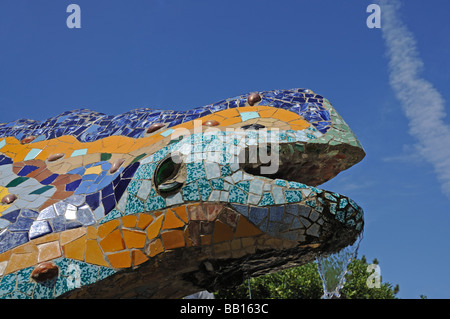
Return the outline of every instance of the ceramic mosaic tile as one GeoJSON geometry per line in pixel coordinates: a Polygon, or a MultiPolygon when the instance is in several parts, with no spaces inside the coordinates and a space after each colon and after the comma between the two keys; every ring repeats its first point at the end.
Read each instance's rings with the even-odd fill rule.
{"type": "Polygon", "coordinates": [[[271,258],[277,261],[271,264],[292,266],[309,262],[315,256],[334,252],[352,243],[363,230],[363,211],[354,201],[340,194],[321,190],[315,187],[362,160],[365,154],[358,140],[327,99],[307,89],[291,89],[245,94],[205,106],[183,111],[136,109],[116,116],[103,114],[84,109],[66,112],[42,122],[23,119],[0,125],[0,298],[115,297],[180,297],[202,289],[215,289],[226,282],[219,274],[228,269],[250,276],[275,269],[256,266],[259,260],[271,258]]]}

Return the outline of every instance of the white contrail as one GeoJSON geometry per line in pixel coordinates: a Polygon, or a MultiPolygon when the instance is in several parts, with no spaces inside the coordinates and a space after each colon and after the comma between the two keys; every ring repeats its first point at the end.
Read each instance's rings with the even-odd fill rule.
{"type": "Polygon", "coordinates": [[[417,150],[427,161],[433,165],[444,194],[450,197],[450,127],[443,121],[446,116],[444,99],[429,81],[422,78],[420,74],[423,68],[423,63],[420,59],[414,37],[397,15],[400,4],[397,0],[380,0],[381,16],[381,25],[382,35],[385,42],[389,59],[390,83],[409,121],[409,133],[418,140],[417,150]]]}

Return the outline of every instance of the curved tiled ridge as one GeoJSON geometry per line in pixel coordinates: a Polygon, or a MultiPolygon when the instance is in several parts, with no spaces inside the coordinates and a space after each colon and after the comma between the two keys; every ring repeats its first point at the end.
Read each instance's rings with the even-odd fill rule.
{"type": "MultiPolygon", "coordinates": [[[[13,136],[20,140],[32,136],[36,137],[31,143],[46,140],[68,135],[74,136],[81,142],[92,142],[109,136],[118,135],[134,138],[144,137],[149,126],[155,123],[165,123],[169,128],[179,124],[188,122],[222,110],[249,105],[247,100],[250,94],[245,94],[204,106],[195,108],[185,111],[159,110],[147,108],[140,108],[118,115],[109,115],[84,109],[65,112],[59,115],[41,122],[27,119],[20,119],[13,122],[0,124],[0,138],[13,136]]],[[[324,99],[321,95],[315,94],[307,89],[294,89],[290,90],[276,90],[260,93],[261,97],[259,104],[289,110],[301,115],[304,119],[311,123],[322,133],[326,132],[331,123],[330,115],[324,106],[324,99]]]]}

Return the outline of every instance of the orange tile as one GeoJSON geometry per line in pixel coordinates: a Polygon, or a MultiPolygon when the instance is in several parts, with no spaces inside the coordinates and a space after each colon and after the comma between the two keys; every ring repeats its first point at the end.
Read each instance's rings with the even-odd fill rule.
{"type": "Polygon", "coordinates": [[[302,126],[296,125],[290,125],[290,129],[292,130],[296,130],[300,131],[306,129],[302,126]]]}
{"type": "Polygon", "coordinates": [[[101,238],[103,238],[110,233],[117,227],[120,225],[120,221],[116,219],[115,219],[100,225],[99,224],[98,231],[98,236],[101,238]]]}
{"type": "Polygon", "coordinates": [[[174,208],[172,208],[172,211],[174,211],[178,217],[184,221],[184,223],[188,223],[188,219],[186,210],[186,206],[184,205],[174,208]]]}
{"type": "Polygon", "coordinates": [[[213,243],[216,243],[226,241],[233,239],[233,230],[227,225],[219,220],[218,219],[215,223],[214,228],[213,239],[213,243]]]}
{"type": "Polygon", "coordinates": [[[108,235],[102,240],[100,241],[100,245],[103,251],[106,252],[113,252],[125,249],[124,239],[123,241],[122,235],[119,229],[116,229],[108,235]]]}
{"type": "Polygon", "coordinates": [[[85,261],[92,264],[104,266],[108,267],[109,265],[105,260],[104,255],[99,246],[96,240],[87,240],[86,243],[86,254],[85,261]]]}
{"type": "Polygon", "coordinates": [[[68,258],[85,261],[84,260],[85,254],[85,250],[86,236],[83,236],[79,238],[75,240],[74,240],[63,246],[64,255],[67,259],[68,258]]]}
{"type": "Polygon", "coordinates": [[[31,241],[29,242],[16,247],[11,250],[12,254],[23,254],[35,252],[37,253],[38,251],[34,241],[31,241]]]}
{"type": "Polygon", "coordinates": [[[285,109],[278,109],[272,116],[273,118],[278,119],[285,122],[288,122],[299,118],[299,116],[292,112],[284,110],[285,109]]]}
{"type": "Polygon", "coordinates": [[[126,268],[131,267],[131,253],[128,251],[122,251],[124,252],[120,252],[108,255],[107,257],[112,267],[117,268],[126,268]]]}
{"type": "Polygon", "coordinates": [[[148,239],[152,239],[158,236],[160,231],[164,215],[161,215],[153,221],[147,228],[146,230],[148,239]]]}
{"type": "Polygon", "coordinates": [[[230,126],[237,123],[241,123],[242,121],[241,117],[232,117],[234,118],[229,118],[222,121],[220,124],[221,127],[225,127],[230,126]]]}
{"type": "Polygon", "coordinates": [[[275,113],[277,109],[273,108],[270,108],[270,109],[259,111],[259,114],[261,118],[272,118],[273,114],[275,113]]]}
{"type": "Polygon", "coordinates": [[[59,242],[60,241],[54,241],[52,242],[44,243],[37,246],[38,250],[38,263],[42,262],[57,258],[62,256],[61,248],[59,242]]]}
{"type": "Polygon", "coordinates": [[[259,112],[262,111],[268,110],[275,109],[274,107],[263,105],[258,105],[257,107],[259,112]]]}
{"type": "Polygon", "coordinates": [[[129,215],[122,217],[122,222],[124,227],[133,228],[136,226],[137,220],[137,215],[129,215]]]}
{"type": "Polygon", "coordinates": [[[173,249],[186,246],[185,245],[184,237],[183,235],[183,231],[179,230],[170,230],[172,231],[167,231],[163,233],[161,233],[161,236],[165,249],[173,249]]]}
{"type": "Polygon", "coordinates": [[[7,251],[3,253],[0,254],[0,262],[6,261],[10,259],[11,254],[11,250],[10,250],[8,251],[7,251]]]}
{"type": "Polygon", "coordinates": [[[216,114],[217,114],[225,118],[231,118],[240,116],[240,115],[236,108],[233,108],[229,109],[217,112],[216,114]]]}
{"type": "Polygon", "coordinates": [[[87,227],[87,233],[86,231],[87,239],[97,239],[98,233],[96,228],[92,226],[88,226],[90,227],[87,227]]]}
{"type": "Polygon", "coordinates": [[[305,120],[301,118],[299,119],[297,119],[289,122],[289,123],[291,126],[295,125],[303,127],[302,129],[304,129],[310,126],[310,123],[305,120]]]}
{"type": "Polygon", "coordinates": [[[156,240],[150,243],[149,246],[148,251],[149,249],[148,254],[151,257],[153,257],[163,252],[164,250],[162,243],[160,239],[156,239],[156,240]]]}
{"type": "Polygon", "coordinates": [[[146,235],[145,232],[123,229],[122,231],[125,244],[127,248],[143,248],[145,244],[146,239],[146,235]]]}
{"type": "Polygon", "coordinates": [[[55,241],[59,240],[60,238],[60,234],[58,233],[52,233],[32,240],[33,243],[37,245],[48,242],[55,241]]]}
{"type": "Polygon", "coordinates": [[[184,226],[184,222],[177,218],[174,213],[170,210],[169,209],[166,213],[163,225],[162,226],[162,230],[169,229],[177,228],[182,227],[184,226]]]}
{"type": "Polygon", "coordinates": [[[139,219],[137,223],[137,227],[141,229],[145,229],[153,220],[154,219],[151,215],[142,213],[140,214],[139,215],[139,219]]]}
{"type": "Polygon", "coordinates": [[[237,227],[235,233],[235,238],[244,237],[252,237],[258,235],[262,233],[260,229],[259,229],[245,218],[241,215],[239,218],[237,227]]]}
{"type": "Polygon", "coordinates": [[[148,258],[142,251],[138,250],[132,250],[131,255],[132,253],[132,262],[133,266],[136,266],[143,263],[148,260],[148,258]]]}

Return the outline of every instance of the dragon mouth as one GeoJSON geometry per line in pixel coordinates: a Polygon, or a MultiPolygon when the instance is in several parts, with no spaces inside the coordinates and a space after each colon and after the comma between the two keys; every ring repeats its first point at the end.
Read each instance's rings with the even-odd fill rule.
{"type": "Polygon", "coordinates": [[[285,195],[279,197],[280,201],[275,200],[270,203],[258,204],[266,207],[269,212],[268,222],[260,222],[254,217],[259,208],[249,208],[248,217],[263,231],[277,238],[297,241],[300,245],[315,246],[324,254],[336,252],[345,247],[354,243],[363,231],[363,210],[351,199],[344,195],[316,188],[319,185],[333,178],[341,172],[356,164],[364,158],[365,153],[362,148],[343,143],[335,145],[316,143],[283,143],[276,145],[258,145],[257,150],[245,149],[240,152],[240,167],[245,173],[250,174],[272,185],[272,192],[285,195]],[[292,222],[277,224],[271,221],[272,212],[278,211],[285,213],[284,218],[290,218],[290,214],[299,218],[304,225],[297,229],[292,222]],[[272,161],[256,160],[271,152],[272,161]]]}
{"type": "Polygon", "coordinates": [[[242,150],[240,155],[240,165],[242,170],[251,175],[264,177],[272,179],[281,179],[305,184],[311,186],[318,186],[328,181],[333,178],[341,172],[349,168],[359,162],[364,158],[365,154],[364,150],[358,147],[346,144],[331,145],[325,144],[297,143],[282,143],[284,144],[266,145],[259,145],[255,150],[248,147],[242,150]],[[264,157],[270,160],[264,162],[264,157]]]}

